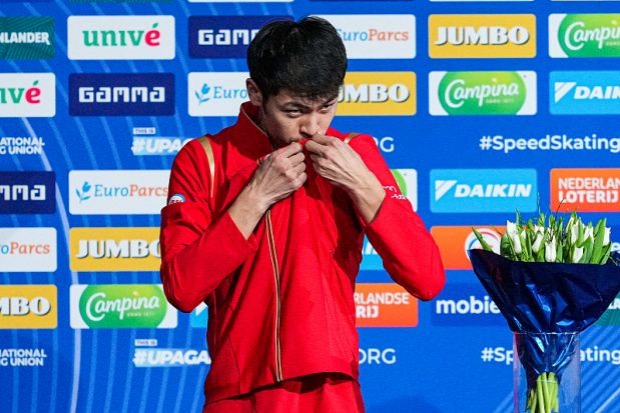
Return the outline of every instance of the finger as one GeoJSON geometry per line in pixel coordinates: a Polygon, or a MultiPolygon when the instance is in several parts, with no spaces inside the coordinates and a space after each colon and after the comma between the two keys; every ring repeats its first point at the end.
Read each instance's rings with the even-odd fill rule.
{"type": "Polygon", "coordinates": [[[303,152],[299,152],[289,157],[289,161],[291,162],[291,165],[295,166],[299,164],[303,164],[305,159],[305,156],[303,152]]]}
{"type": "Polygon", "coordinates": [[[306,148],[310,153],[317,154],[321,155],[326,147],[323,144],[315,142],[314,140],[309,140],[306,144],[306,148]]]}
{"type": "Polygon", "coordinates": [[[327,144],[330,140],[331,137],[325,136],[327,135],[317,134],[312,137],[311,141],[314,142],[322,144],[327,144]]]}
{"type": "Polygon", "coordinates": [[[293,167],[293,171],[295,175],[299,175],[303,172],[304,172],[306,168],[306,164],[303,162],[293,167]]]}
{"type": "Polygon", "coordinates": [[[279,149],[274,152],[286,157],[289,157],[303,150],[303,146],[297,142],[292,142],[292,143],[286,146],[279,149]]]}

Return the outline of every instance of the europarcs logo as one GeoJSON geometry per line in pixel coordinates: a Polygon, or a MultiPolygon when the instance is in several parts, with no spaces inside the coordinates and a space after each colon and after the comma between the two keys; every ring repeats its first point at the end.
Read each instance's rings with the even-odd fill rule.
{"type": "Polygon", "coordinates": [[[620,14],[550,14],[549,19],[549,56],[556,58],[593,58],[620,57],[620,14]]]}

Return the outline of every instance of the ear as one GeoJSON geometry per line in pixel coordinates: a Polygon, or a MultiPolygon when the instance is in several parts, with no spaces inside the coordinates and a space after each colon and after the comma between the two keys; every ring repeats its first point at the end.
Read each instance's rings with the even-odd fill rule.
{"type": "Polygon", "coordinates": [[[262,93],[253,79],[249,78],[246,81],[246,90],[247,88],[249,98],[252,104],[259,107],[262,106],[263,100],[262,93]]]}

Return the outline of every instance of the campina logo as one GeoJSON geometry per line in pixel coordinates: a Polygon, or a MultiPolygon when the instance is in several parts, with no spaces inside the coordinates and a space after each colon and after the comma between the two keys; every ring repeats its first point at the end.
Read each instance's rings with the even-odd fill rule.
{"type": "Polygon", "coordinates": [[[416,327],[418,324],[418,301],[412,296],[402,287],[393,283],[358,283],[355,288],[354,299],[356,306],[356,323],[358,327],[416,327]]]}
{"type": "Polygon", "coordinates": [[[429,55],[433,58],[531,58],[536,56],[536,19],[534,14],[517,14],[511,15],[496,14],[492,15],[429,15],[429,55]]]}
{"type": "Polygon", "coordinates": [[[472,229],[475,228],[492,247],[499,249],[501,237],[500,232],[504,232],[504,226],[473,225],[467,226],[433,226],[430,231],[439,248],[444,266],[447,270],[468,270],[472,269],[467,252],[467,250],[474,248],[479,248],[479,244],[472,229]]]}
{"type": "Polygon", "coordinates": [[[54,19],[51,17],[25,17],[0,17],[0,59],[52,59],[55,53],[54,44],[54,19]]]}
{"type": "Polygon", "coordinates": [[[68,39],[68,57],[73,60],[128,60],[161,59],[175,59],[175,21],[173,16],[70,16],[67,21],[68,39]]]}
{"type": "Polygon", "coordinates": [[[576,211],[587,212],[620,212],[620,169],[616,168],[584,169],[586,168],[569,169],[553,168],[550,174],[550,209],[566,212],[576,211]]]}
{"type": "Polygon", "coordinates": [[[167,198],[169,174],[169,170],[74,170],[69,172],[69,207],[70,213],[79,215],[90,214],[103,214],[107,215],[114,214],[128,215],[143,214],[159,214],[161,210],[166,204],[167,198]]]}
{"type": "Polygon", "coordinates": [[[416,57],[415,16],[410,14],[392,15],[383,14],[375,15],[366,15],[356,14],[354,15],[319,15],[330,22],[335,26],[345,45],[349,59],[410,59],[416,57]]]}
{"type": "Polygon", "coordinates": [[[70,228],[70,263],[72,271],[158,271],[160,266],[159,228],[153,227],[135,227],[119,228],[105,227],[95,228],[70,228]]]}
{"type": "Polygon", "coordinates": [[[549,56],[557,58],[572,58],[589,57],[593,58],[610,57],[620,57],[620,14],[550,14],[549,19],[549,56]]]}
{"type": "Polygon", "coordinates": [[[501,314],[499,309],[480,284],[470,283],[454,283],[446,285],[444,289],[434,301],[434,310],[431,314],[431,324],[441,326],[489,326],[502,325],[506,322],[501,314]]]}
{"type": "Polygon", "coordinates": [[[55,76],[53,73],[22,73],[18,74],[6,73],[0,73],[0,117],[51,117],[55,116],[56,110],[56,99],[55,76]]]}
{"type": "Polygon", "coordinates": [[[69,111],[72,116],[155,116],[173,115],[175,111],[175,92],[174,77],[173,73],[113,74],[80,74],[74,73],[69,76],[69,111]]]}
{"type": "Polygon", "coordinates": [[[192,72],[188,74],[188,110],[190,116],[238,116],[240,105],[244,102],[248,100],[248,94],[244,83],[249,76],[248,72],[192,72]]]}
{"type": "Polygon", "coordinates": [[[57,327],[57,290],[55,285],[0,285],[0,329],[53,329],[57,327]]]}
{"type": "Polygon", "coordinates": [[[177,324],[177,311],[167,302],[161,285],[149,284],[101,285],[86,285],[82,284],[70,286],[70,323],[72,328],[77,329],[100,328],[175,328],[177,324]]]}
{"type": "Polygon", "coordinates": [[[57,234],[55,228],[35,227],[31,228],[0,228],[0,260],[2,267],[2,271],[9,272],[54,272],[57,268],[57,234]]]}
{"type": "Polygon", "coordinates": [[[0,172],[0,214],[6,214],[39,213],[44,214],[54,213],[56,209],[55,196],[55,173],[50,171],[32,171],[30,172],[0,172]]]}
{"type": "Polygon", "coordinates": [[[416,111],[416,78],[414,72],[348,72],[345,77],[344,84],[340,89],[338,115],[414,115],[416,111]]]}
{"type": "Polygon", "coordinates": [[[468,212],[511,212],[518,210],[522,212],[535,211],[537,202],[537,175],[535,169],[433,169],[430,174],[431,197],[430,204],[431,211],[437,213],[468,212]]]}
{"type": "Polygon", "coordinates": [[[488,71],[479,72],[429,72],[429,110],[431,115],[534,115],[537,111],[536,72],[531,71],[504,71],[500,72],[488,71]]]}
{"type": "Polygon", "coordinates": [[[620,71],[591,71],[585,72],[568,71],[564,72],[550,72],[550,113],[555,114],[620,114],[620,71]]]}
{"type": "Polygon", "coordinates": [[[251,41],[262,26],[269,21],[278,20],[291,20],[291,16],[280,16],[266,15],[264,16],[190,16],[188,23],[188,37],[189,55],[193,58],[245,58],[247,49],[251,41]]]}

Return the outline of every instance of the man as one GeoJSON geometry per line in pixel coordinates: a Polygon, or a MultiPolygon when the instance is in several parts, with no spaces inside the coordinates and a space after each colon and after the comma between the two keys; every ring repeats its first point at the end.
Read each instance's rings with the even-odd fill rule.
{"type": "Polygon", "coordinates": [[[392,278],[415,296],[427,301],[440,292],[445,280],[438,249],[423,223],[402,194],[371,136],[344,134],[330,128],[347,65],[345,48],[332,24],[318,18],[305,18],[298,22],[278,21],[263,26],[247,50],[250,76],[246,83],[250,101],[242,105],[237,123],[215,135],[189,142],[174,160],[169,187],[169,202],[162,212],[161,237],[162,259],[161,275],[167,299],[181,311],[190,312],[203,301],[209,305],[208,347],[213,360],[206,380],[204,413],[363,412],[364,408],[358,381],[358,344],[353,296],[364,234],[368,236],[392,278]]]}

